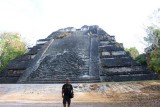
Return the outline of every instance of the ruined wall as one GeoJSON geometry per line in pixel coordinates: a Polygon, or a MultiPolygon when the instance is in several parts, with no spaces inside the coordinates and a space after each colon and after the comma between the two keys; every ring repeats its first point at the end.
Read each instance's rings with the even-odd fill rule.
{"type": "Polygon", "coordinates": [[[45,53],[43,57],[45,57],[41,62],[39,66],[36,70],[32,72],[28,79],[28,81],[45,79],[46,80],[50,80],[55,79],[59,77],[79,77],[89,73],[89,61],[90,41],[90,37],[88,36],[83,35],[83,32],[79,31],[78,31],[60,39],[55,39],[48,49],[45,53]]]}
{"type": "Polygon", "coordinates": [[[117,43],[114,36],[111,36],[98,26],[97,25],[89,26],[85,25],[80,29],[76,29],[72,27],[68,27],[54,32],[50,34],[47,38],[38,40],[37,45],[31,48],[28,53],[25,54],[20,61],[14,60],[10,63],[6,69],[5,73],[0,74],[0,82],[6,82],[11,83],[11,81],[15,83],[16,81],[19,83],[60,83],[64,82],[65,78],[70,77],[71,81],[76,83],[79,82],[88,82],[123,81],[138,80],[153,79],[157,79],[158,75],[151,72],[147,69],[136,63],[124,50],[122,43],[117,43]],[[23,69],[21,65],[25,62],[23,69]],[[16,71],[16,77],[13,75],[16,71]],[[7,78],[10,78],[8,82],[7,78]],[[27,58],[30,59],[23,60],[27,58]]]}

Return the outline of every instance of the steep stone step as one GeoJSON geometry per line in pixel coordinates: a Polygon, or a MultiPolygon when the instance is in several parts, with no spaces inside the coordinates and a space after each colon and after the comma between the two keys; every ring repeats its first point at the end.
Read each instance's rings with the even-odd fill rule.
{"type": "Polygon", "coordinates": [[[102,73],[107,75],[109,76],[118,75],[125,75],[138,74],[150,74],[150,72],[142,71],[133,71],[129,72],[108,72],[102,73]]]}
{"type": "MultiPolygon", "coordinates": [[[[65,81],[65,79],[56,79],[54,80],[38,80],[26,81],[26,83],[64,83],[65,81]]],[[[73,83],[91,83],[100,82],[100,79],[79,79],[81,80],[75,79],[70,79],[70,82],[73,83]]]]}
{"type": "Polygon", "coordinates": [[[103,58],[101,59],[106,58],[119,58],[124,57],[128,57],[132,58],[126,54],[122,55],[100,55],[100,58],[103,58]]]}
{"type": "Polygon", "coordinates": [[[100,41],[99,46],[109,45],[113,45],[117,42],[105,41],[100,41]]]}
{"type": "Polygon", "coordinates": [[[100,57],[113,56],[117,56],[126,55],[126,52],[124,51],[109,51],[111,52],[108,51],[106,52],[100,52],[100,57]]]}
{"type": "Polygon", "coordinates": [[[103,36],[105,37],[100,37],[99,40],[102,41],[106,41],[115,42],[115,36],[103,36]]]}
{"type": "Polygon", "coordinates": [[[149,74],[150,73],[145,67],[139,66],[135,66],[131,67],[121,67],[107,68],[103,68],[102,74],[111,75],[120,75],[135,74],[149,74]]]}
{"type": "Polygon", "coordinates": [[[113,81],[117,82],[124,81],[132,81],[147,80],[155,80],[159,79],[158,76],[158,74],[153,74],[155,73],[151,74],[137,74],[125,75],[121,75],[107,76],[100,76],[100,78],[101,82],[108,81],[108,82],[113,81]]]}
{"type": "Polygon", "coordinates": [[[5,77],[0,77],[0,82],[1,84],[12,83],[16,83],[19,78],[19,76],[9,76],[5,77]]]}
{"type": "Polygon", "coordinates": [[[27,51],[27,55],[33,55],[37,54],[42,47],[44,45],[37,45],[32,48],[31,47],[28,53],[27,51]]]}
{"type": "Polygon", "coordinates": [[[88,76],[76,77],[77,76],[73,77],[67,76],[63,77],[62,75],[62,77],[60,76],[55,77],[57,76],[51,76],[53,77],[48,78],[50,77],[40,78],[32,78],[28,79],[29,81],[36,80],[44,80],[45,81],[52,80],[50,81],[54,80],[52,81],[57,80],[66,80],[66,78],[69,78],[71,80],[96,80],[100,78],[98,77],[90,77],[88,76]]]}
{"type": "Polygon", "coordinates": [[[24,83],[64,83],[67,77],[68,78],[69,78],[72,83],[87,83],[96,82],[100,82],[99,76],[93,77],[95,76],[82,75],[84,76],[69,75],[53,75],[55,76],[51,75],[47,75],[50,77],[42,78],[31,78],[27,81],[24,83]]]}
{"type": "Polygon", "coordinates": [[[129,58],[105,58],[101,59],[102,68],[103,67],[119,67],[132,66],[137,65],[135,61],[129,58]]]}
{"type": "Polygon", "coordinates": [[[124,49],[120,47],[117,47],[113,45],[108,45],[104,46],[99,46],[99,50],[100,52],[113,51],[124,51],[124,49]]]}
{"type": "Polygon", "coordinates": [[[18,61],[12,61],[8,64],[7,69],[10,70],[25,70],[26,69],[28,65],[27,61],[20,61],[16,60],[18,61]]]}
{"type": "MultiPolygon", "coordinates": [[[[27,84],[52,84],[65,83],[65,81],[27,81],[27,84]]],[[[99,80],[97,81],[71,81],[71,83],[97,83],[101,81],[99,80]]]]}

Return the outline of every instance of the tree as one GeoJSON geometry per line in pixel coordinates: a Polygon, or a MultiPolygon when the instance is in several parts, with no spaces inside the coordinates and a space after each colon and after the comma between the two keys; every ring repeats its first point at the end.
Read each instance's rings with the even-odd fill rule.
{"type": "Polygon", "coordinates": [[[137,63],[143,65],[147,65],[146,54],[142,53],[144,54],[141,54],[135,58],[135,59],[137,63]]]}
{"type": "Polygon", "coordinates": [[[150,27],[151,26],[155,28],[160,28],[160,8],[159,8],[155,10],[154,10],[152,14],[151,14],[149,18],[150,18],[151,23],[150,27]]]}
{"type": "Polygon", "coordinates": [[[151,52],[150,57],[150,59],[149,64],[151,69],[155,71],[160,73],[160,47],[159,47],[155,49],[151,52]]]}
{"type": "Polygon", "coordinates": [[[144,40],[149,44],[147,45],[152,46],[157,47],[159,43],[158,44],[160,37],[160,29],[156,28],[152,27],[154,26],[149,26],[149,28],[148,26],[146,30],[147,34],[147,37],[144,37],[144,40]]]}
{"type": "Polygon", "coordinates": [[[139,53],[137,49],[135,48],[137,47],[132,47],[130,48],[126,48],[125,50],[134,60],[139,54],[139,53]]]}
{"type": "MultiPolygon", "coordinates": [[[[150,23],[145,30],[146,30],[147,36],[148,37],[144,37],[144,39],[148,44],[149,47],[147,48],[151,47],[155,47],[154,48],[158,46],[158,44],[160,37],[160,8],[156,10],[155,10],[150,17],[150,21],[152,21],[150,23]]],[[[148,50],[150,50],[149,48],[148,50]]]]}
{"type": "Polygon", "coordinates": [[[147,64],[150,69],[160,73],[160,8],[156,10],[155,10],[150,18],[151,18],[152,23],[151,24],[151,25],[146,28],[147,35],[148,36],[143,39],[150,45],[145,49],[145,51],[147,55],[146,60],[147,58],[147,64]]]}
{"type": "Polygon", "coordinates": [[[24,54],[26,51],[26,46],[25,41],[24,43],[20,37],[20,34],[16,33],[8,32],[9,33],[4,33],[0,35],[0,65],[1,63],[0,68],[0,70],[1,72],[3,68],[4,69],[9,62],[18,56],[24,54]]]}

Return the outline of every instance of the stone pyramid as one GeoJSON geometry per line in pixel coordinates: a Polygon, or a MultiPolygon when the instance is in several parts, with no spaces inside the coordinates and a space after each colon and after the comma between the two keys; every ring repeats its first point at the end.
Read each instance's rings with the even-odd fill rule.
{"type": "Polygon", "coordinates": [[[117,81],[122,81],[143,80],[147,80],[158,79],[158,75],[150,71],[145,67],[137,64],[124,50],[122,43],[117,43],[114,36],[111,36],[98,26],[96,25],[91,26],[84,25],[80,29],[76,29],[73,27],[69,27],[62,29],[60,29],[50,34],[47,38],[38,40],[36,46],[30,48],[26,54],[19,57],[9,63],[7,67],[0,75],[0,82],[3,83],[63,83],[66,78],[70,78],[72,82],[77,83],[82,82],[80,83],[87,82],[94,82],[117,81]]]}

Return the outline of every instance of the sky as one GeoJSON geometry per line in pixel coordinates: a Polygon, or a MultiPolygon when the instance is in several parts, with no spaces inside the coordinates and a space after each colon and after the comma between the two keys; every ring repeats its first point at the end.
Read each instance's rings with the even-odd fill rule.
{"type": "Polygon", "coordinates": [[[135,47],[142,53],[145,46],[143,42],[143,38],[146,34],[144,28],[148,25],[149,21],[148,17],[152,14],[154,10],[160,8],[160,0],[0,0],[0,33],[7,32],[19,32],[24,40],[30,45],[35,45],[37,40],[45,38],[54,31],[55,31],[61,28],[70,27],[74,27],[79,28],[84,25],[99,25],[103,29],[109,34],[115,36],[117,42],[122,43],[125,48],[135,47]]]}

